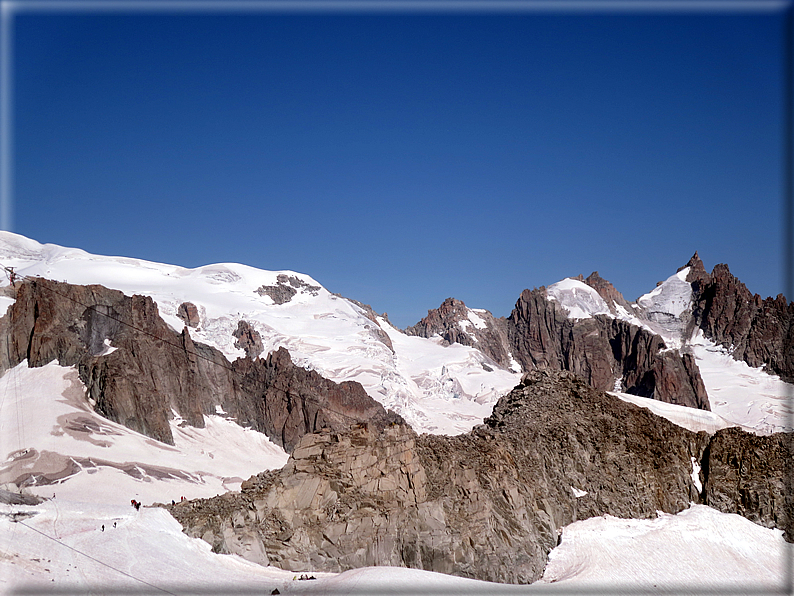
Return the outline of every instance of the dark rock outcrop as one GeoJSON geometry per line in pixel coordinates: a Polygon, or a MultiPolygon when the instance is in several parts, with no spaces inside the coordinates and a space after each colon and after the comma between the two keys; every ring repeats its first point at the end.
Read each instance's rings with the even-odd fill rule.
{"type": "Polygon", "coordinates": [[[179,318],[184,321],[187,326],[194,328],[199,327],[200,319],[197,307],[192,302],[185,302],[179,305],[176,315],[179,318]]]}
{"type": "Polygon", "coordinates": [[[727,348],[735,359],[745,361],[749,366],[762,367],[789,382],[794,382],[794,303],[788,302],[782,294],[774,298],[763,299],[757,294],[752,294],[743,283],[731,274],[727,265],[719,264],[708,275],[696,252],[688,265],[692,267],[686,279],[693,285],[693,314],[690,330],[699,327],[707,337],[727,348]]]}
{"type": "Polygon", "coordinates": [[[510,367],[511,363],[507,333],[507,326],[504,318],[495,318],[488,310],[471,311],[462,301],[448,297],[437,309],[428,310],[428,315],[415,325],[406,329],[405,334],[428,338],[437,334],[449,344],[456,343],[476,348],[496,363],[506,368],[510,367]],[[470,316],[472,312],[486,327],[479,327],[471,322],[470,316]]]}
{"type": "Polygon", "coordinates": [[[493,581],[525,584],[541,577],[548,553],[558,542],[560,528],[572,521],[602,514],[636,518],[652,518],[657,510],[676,513],[700,498],[691,478],[691,458],[700,459],[709,437],[704,433],[692,433],[637,407],[594,389],[570,373],[533,371],[522,384],[498,402],[491,417],[467,434],[454,437],[418,435],[404,425],[389,426],[380,433],[366,425],[341,433],[326,430],[302,438],[283,470],[261,473],[243,484],[242,492],[167,507],[191,536],[204,538],[216,552],[233,552],[255,561],[297,571],[337,571],[368,565],[407,566],[493,581]]]}
{"type": "Polygon", "coordinates": [[[280,305],[288,302],[300,291],[316,296],[321,288],[307,283],[295,276],[289,276],[285,274],[277,274],[277,284],[269,286],[264,285],[254,291],[261,296],[267,295],[273,300],[275,304],[280,305]]]}
{"type": "Polygon", "coordinates": [[[711,440],[703,458],[702,469],[704,477],[704,499],[707,504],[722,512],[739,514],[762,526],[784,528],[786,541],[794,542],[794,492],[792,488],[792,441],[794,433],[778,433],[768,436],[758,436],[744,432],[737,428],[729,428],[718,431],[711,440]]]}
{"type": "Polygon", "coordinates": [[[37,505],[43,502],[44,499],[35,495],[24,493],[11,491],[1,488],[0,489],[0,503],[12,505],[37,505]]]}
{"type": "Polygon", "coordinates": [[[601,315],[579,320],[569,319],[564,309],[555,302],[547,299],[545,288],[523,291],[508,321],[508,335],[513,355],[525,370],[543,369],[572,371],[588,381],[593,387],[603,390],[614,390],[617,381],[626,392],[667,402],[708,410],[708,398],[694,358],[689,354],[681,354],[676,350],[669,350],[660,336],[622,320],[601,315]]]}
{"type": "Polygon", "coordinates": [[[237,329],[232,334],[235,339],[234,347],[244,350],[247,357],[253,359],[258,357],[264,350],[261,335],[247,321],[239,320],[237,329]]]}
{"type": "Polygon", "coordinates": [[[16,301],[0,321],[0,370],[5,370],[26,359],[31,368],[57,360],[62,366],[76,366],[87,389],[87,397],[97,412],[136,431],[172,445],[173,441],[169,421],[175,410],[190,426],[204,427],[204,414],[214,414],[218,404],[241,425],[252,426],[289,451],[303,434],[326,427],[340,431],[365,420],[379,428],[401,419],[370,398],[358,382],[333,383],[315,372],[296,367],[283,347],[263,360],[246,357],[230,364],[219,350],[193,341],[186,326],[180,334],[172,329],[160,318],[156,304],[149,297],[131,296],[99,286],[80,286],[34,278],[18,285],[16,301]]]}
{"type": "Polygon", "coordinates": [[[235,391],[242,395],[254,395],[255,399],[239,399],[225,411],[232,413],[240,424],[254,426],[290,453],[303,435],[325,429],[338,432],[365,422],[378,429],[397,423],[405,423],[400,416],[384,409],[382,405],[370,397],[359,383],[352,381],[336,383],[323,377],[317,372],[294,366],[286,348],[280,348],[263,359],[238,359],[231,365],[234,371],[235,391]]]}

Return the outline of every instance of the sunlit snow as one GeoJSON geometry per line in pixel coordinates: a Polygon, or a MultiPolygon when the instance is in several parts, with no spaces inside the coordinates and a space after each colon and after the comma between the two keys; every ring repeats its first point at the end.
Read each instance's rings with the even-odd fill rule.
{"type": "MultiPolygon", "coordinates": [[[[694,432],[705,431],[711,435],[721,429],[736,426],[743,426],[740,422],[728,420],[713,412],[664,402],[650,398],[619,392],[607,392],[625,401],[647,409],[657,415],[667,419],[677,425],[694,432]]],[[[744,426],[745,430],[752,431],[752,427],[744,426]]]]}
{"type": "Polygon", "coordinates": [[[547,287],[547,297],[558,302],[567,312],[569,318],[574,319],[590,318],[594,315],[600,314],[611,315],[609,308],[604,300],[597,291],[583,282],[572,278],[566,278],[547,287]]]}
{"type": "Polygon", "coordinates": [[[786,557],[791,555],[791,545],[784,542],[781,530],[764,528],[738,515],[720,513],[706,506],[694,505],[675,516],[659,512],[656,519],[644,520],[622,519],[609,516],[597,517],[573,523],[564,529],[561,544],[552,551],[541,583],[564,584],[569,589],[603,589],[605,594],[636,593],[637,589],[655,593],[666,591],[677,594],[701,591],[718,594],[723,590],[732,593],[771,593],[784,589],[786,557]]]}
{"type": "Polygon", "coordinates": [[[758,368],[750,367],[747,363],[734,359],[725,348],[704,337],[700,330],[690,343],[705,386],[708,394],[711,410],[723,418],[753,429],[760,434],[768,434],[785,430],[791,430],[792,397],[794,397],[794,386],[758,368]]]}
{"type": "Polygon", "coordinates": [[[644,323],[664,338],[668,346],[678,348],[682,346],[685,321],[680,316],[692,306],[692,285],[685,280],[691,268],[687,267],[668,278],[651,292],[640,297],[637,302],[644,310],[644,323]]]}
{"type": "Polygon", "coordinates": [[[0,486],[9,483],[21,484],[32,493],[50,497],[54,494],[63,499],[84,500],[88,494],[91,501],[106,502],[135,499],[145,503],[211,496],[239,488],[242,481],[263,470],[281,468],[287,460],[287,454],[262,434],[242,427],[220,416],[205,416],[205,428],[180,427],[178,417],[170,423],[175,446],[159,442],[113,422],[95,413],[86,401],[84,387],[73,367],[62,367],[54,362],[42,367],[30,369],[24,361],[0,378],[0,451],[5,458],[0,465],[0,486]]]}
{"type": "MultiPolygon", "coordinates": [[[[490,413],[489,406],[518,383],[518,375],[489,362],[492,373],[482,368],[483,356],[478,350],[460,345],[442,346],[431,340],[406,336],[384,321],[372,322],[358,305],[330,293],[310,276],[289,271],[267,271],[229,262],[192,269],[123,257],[96,256],[78,249],[42,244],[10,232],[0,232],[0,265],[14,267],[17,275],[39,276],[75,284],[100,284],[123,292],[151,296],[157,304],[161,317],[176,330],[181,331],[185,323],[176,316],[179,305],[187,301],[197,305],[201,322],[197,329],[189,329],[193,339],[216,347],[232,360],[245,355],[243,350],[235,347],[233,334],[240,319],[247,320],[261,335],[266,354],[280,347],[287,348],[295,364],[309,368],[334,381],[359,381],[371,397],[400,414],[419,432],[452,433],[466,432],[490,413]],[[294,277],[304,284],[288,302],[278,305],[270,297],[256,292],[263,286],[278,285],[278,275],[294,277]],[[388,334],[397,350],[396,354],[380,339],[378,325],[388,334]],[[449,419],[439,423],[439,410],[449,419]]],[[[469,320],[476,325],[483,320],[473,313],[469,320]]]]}

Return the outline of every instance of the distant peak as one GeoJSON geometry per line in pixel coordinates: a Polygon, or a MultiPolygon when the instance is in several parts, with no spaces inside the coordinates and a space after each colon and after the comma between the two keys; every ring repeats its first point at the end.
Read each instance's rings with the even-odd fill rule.
{"type": "Polygon", "coordinates": [[[687,264],[677,269],[677,273],[688,267],[693,271],[703,272],[704,273],[706,272],[702,261],[699,256],[698,252],[696,250],[694,254],[687,263],[687,264]]]}
{"type": "Polygon", "coordinates": [[[602,278],[597,271],[593,271],[587,278],[583,280],[586,284],[596,290],[608,305],[614,302],[625,306],[627,303],[622,294],[608,281],[602,278]]]}

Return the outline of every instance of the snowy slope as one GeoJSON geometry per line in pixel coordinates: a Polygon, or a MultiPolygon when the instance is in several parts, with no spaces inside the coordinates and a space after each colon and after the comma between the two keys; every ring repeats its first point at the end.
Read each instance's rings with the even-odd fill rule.
{"type": "MultiPolygon", "coordinates": [[[[190,332],[193,339],[216,347],[231,359],[244,356],[243,350],[234,347],[233,332],[242,318],[250,323],[261,335],[266,354],[279,347],[287,347],[294,362],[337,382],[348,380],[360,382],[371,397],[400,414],[419,432],[463,433],[482,421],[482,404],[491,405],[518,382],[518,374],[501,369],[475,348],[447,347],[423,338],[408,338],[381,319],[377,324],[367,317],[362,307],[332,294],[309,276],[289,271],[266,271],[239,264],[217,264],[191,269],[130,258],[97,256],[81,250],[37,242],[8,232],[0,232],[0,266],[13,267],[19,275],[39,276],[75,284],[100,284],[126,293],[152,296],[164,320],[179,332],[185,324],[175,315],[180,304],[187,301],[197,305],[202,323],[190,332]],[[268,294],[256,291],[265,286],[277,286],[279,275],[295,278],[299,287],[289,302],[277,305],[268,294]],[[379,337],[379,324],[397,344],[395,354],[379,337]],[[422,403],[433,404],[426,412],[422,403]]],[[[6,298],[0,309],[12,302],[6,298]]]]}
{"type": "Polygon", "coordinates": [[[750,428],[758,434],[770,434],[774,432],[792,431],[791,419],[792,407],[794,403],[794,386],[781,380],[778,376],[770,374],[759,368],[751,367],[745,362],[735,360],[723,346],[716,345],[713,341],[709,340],[699,331],[692,339],[689,344],[694,354],[709,397],[711,410],[722,417],[750,428]]]}
{"type": "Polygon", "coordinates": [[[607,304],[597,291],[583,282],[572,278],[567,278],[547,287],[547,299],[558,302],[566,311],[571,319],[577,319],[590,318],[594,315],[602,314],[607,315],[612,314],[607,304]]]}
{"type": "MultiPolygon", "coordinates": [[[[645,408],[657,415],[665,418],[677,425],[694,432],[704,431],[712,434],[722,429],[741,425],[728,420],[713,412],[680,405],[667,403],[653,399],[620,392],[606,392],[618,397],[623,400],[645,408]]],[[[743,429],[749,432],[756,431],[751,427],[744,426],[743,429]]]]}
{"type": "Polygon", "coordinates": [[[601,589],[603,593],[689,593],[706,590],[710,593],[783,593],[785,560],[791,546],[782,541],[781,531],[762,528],[739,516],[720,513],[697,504],[675,516],[663,514],[652,520],[626,520],[607,516],[576,522],[563,530],[561,545],[550,553],[550,561],[542,580],[528,587],[495,584],[411,569],[384,567],[355,569],[341,574],[311,573],[315,580],[301,581],[299,574],[253,564],[237,556],[212,554],[209,544],[182,534],[180,525],[163,509],[142,508],[139,512],[125,505],[65,502],[57,498],[35,506],[0,506],[0,593],[7,594],[25,589],[46,593],[51,589],[79,593],[126,590],[133,593],[208,594],[248,593],[269,594],[276,588],[281,593],[346,594],[405,594],[409,593],[490,594],[578,593],[587,588],[601,589]]]}
{"type": "Polygon", "coordinates": [[[612,594],[633,593],[642,590],[648,593],[671,592],[675,594],[691,593],[695,587],[702,593],[771,593],[783,590],[787,559],[791,554],[791,545],[784,542],[781,530],[763,528],[738,515],[720,513],[704,505],[694,505],[674,516],[660,512],[655,520],[628,520],[605,516],[575,522],[565,528],[560,545],[552,551],[542,580],[535,585],[546,583],[565,586],[573,591],[589,588],[612,594]]]}
{"type": "Polygon", "coordinates": [[[133,498],[144,503],[213,496],[231,490],[239,490],[242,481],[263,470],[280,468],[286,463],[287,454],[262,434],[242,427],[220,415],[205,417],[206,428],[180,427],[178,417],[170,422],[175,444],[171,446],[154,440],[96,414],[85,401],[85,389],[73,367],[62,367],[54,362],[43,367],[30,369],[24,361],[0,378],[0,452],[5,457],[0,466],[0,486],[11,483],[24,485],[28,491],[41,496],[83,500],[88,494],[93,502],[128,502],[133,498]]]}

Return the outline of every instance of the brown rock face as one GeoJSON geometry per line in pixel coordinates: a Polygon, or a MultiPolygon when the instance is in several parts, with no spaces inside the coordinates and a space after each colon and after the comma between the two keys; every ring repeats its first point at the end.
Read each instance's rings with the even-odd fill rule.
{"type": "Polygon", "coordinates": [[[471,323],[469,316],[470,309],[461,301],[453,298],[448,298],[436,309],[428,310],[428,315],[415,325],[404,330],[407,335],[418,336],[428,338],[437,334],[450,344],[457,343],[478,349],[496,363],[506,368],[510,366],[509,346],[507,336],[507,326],[504,318],[495,318],[490,312],[483,310],[476,311],[475,315],[485,323],[485,328],[479,328],[471,323]]]}
{"type": "Polygon", "coordinates": [[[762,526],[784,528],[786,541],[794,542],[794,492],[792,488],[792,433],[778,433],[768,436],[757,436],[744,432],[737,428],[729,428],[717,432],[712,439],[704,455],[702,466],[704,477],[704,496],[707,504],[722,512],[739,514],[762,526]]]}
{"type": "Polygon", "coordinates": [[[179,305],[177,312],[177,317],[184,321],[187,326],[195,328],[200,324],[200,319],[197,307],[193,304],[189,302],[186,302],[179,305]]]}
{"type": "Polygon", "coordinates": [[[26,359],[30,367],[41,366],[55,359],[63,366],[76,365],[95,411],[132,429],[173,445],[169,422],[174,409],[190,426],[203,427],[205,414],[214,414],[218,404],[240,424],[252,426],[289,451],[303,434],[327,427],[340,430],[369,419],[378,428],[401,419],[372,400],[358,383],[335,384],[315,373],[295,366],[283,347],[265,360],[246,358],[229,363],[219,350],[193,341],[186,327],[181,334],[171,329],[159,316],[156,304],[149,297],[131,296],[99,286],[78,286],[41,279],[21,283],[17,289],[17,299],[0,322],[0,367],[4,370],[26,359]],[[109,346],[117,350],[105,354],[109,346]]]}
{"type": "Polygon", "coordinates": [[[234,347],[244,350],[247,357],[253,359],[259,356],[264,350],[260,334],[246,321],[240,320],[237,328],[233,333],[235,340],[234,347]]]}
{"type": "Polygon", "coordinates": [[[699,498],[690,477],[692,456],[699,460],[708,439],[705,433],[693,434],[641,409],[593,389],[569,373],[534,372],[513,392],[499,401],[492,416],[470,433],[456,437],[417,435],[406,426],[396,425],[379,432],[364,426],[342,433],[327,431],[302,437],[284,469],[255,476],[243,484],[243,492],[167,507],[190,534],[211,543],[216,552],[234,552],[255,561],[297,571],[338,571],[368,565],[407,566],[492,581],[526,583],[540,578],[549,552],[558,543],[559,529],[575,520],[605,513],[623,517],[648,518],[659,509],[673,514],[699,498]]]}
{"type": "Polygon", "coordinates": [[[239,423],[252,426],[264,433],[290,453],[303,435],[325,429],[337,431],[350,428],[364,422],[372,424],[374,428],[381,429],[388,425],[405,422],[397,414],[386,410],[377,402],[370,397],[358,382],[346,381],[338,384],[323,377],[319,373],[294,366],[286,348],[280,348],[263,359],[238,359],[232,364],[239,392],[244,395],[255,395],[256,399],[239,400],[226,411],[234,414],[239,423]]]}
{"type": "Polygon", "coordinates": [[[613,390],[617,379],[625,392],[669,402],[709,410],[708,398],[694,358],[689,354],[680,355],[676,350],[667,350],[661,337],[625,321],[598,315],[588,319],[572,320],[556,302],[547,300],[545,288],[523,291],[508,321],[508,336],[513,354],[525,370],[541,369],[568,370],[587,380],[593,387],[603,390],[613,390]]]}
{"type": "Polygon", "coordinates": [[[686,279],[694,285],[694,302],[692,327],[699,327],[707,337],[729,349],[735,359],[744,361],[754,367],[763,367],[789,382],[794,382],[794,305],[781,296],[763,299],[759,295],[751,293],[744,284],[731,274],[727,265],[717,264],[710,275],[706,273],[696,253],[690,263],[696,264],[686,279]]]}

